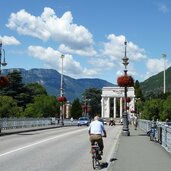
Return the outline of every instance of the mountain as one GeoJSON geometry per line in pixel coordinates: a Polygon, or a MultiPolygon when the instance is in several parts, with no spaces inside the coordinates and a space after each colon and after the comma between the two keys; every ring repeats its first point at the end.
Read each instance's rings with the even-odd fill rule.
{"type": "MultiPolygon", "coordinates": [[[[161,94],[159,93],[163,92],[164,82],[164,73],[163,71],[151,77],[144,81],[145,82],[140,83],[144,97],[150,96],[152,94],[161,94]]],[[[165,69],[166,87],[166,92],[171,92],[171,67],[169,67],[166,71],[165,69]]]]}
{"type": "MultiPolygon", "coordinates": [[[[2,71],[4,75],[5,74],[14,70],[17,70],[21,72],[23,80],[23,83],[32,83],[36,82],[40,84],[45,87],[49,95],[52,95],[59,96],[60,94],[61,74],[55,70],[51,69],[33,69],[27,70],[19,68],[16,69],[5,69],[2,71]]],[[[83,79],[75,79],[68,76],[64,75],[64,91],[65,95],[69,101],[71,101],[76,98],[81,98],[81,96],[85,89],[92,88],[97,88],[101,89],[102,87],[109,86],[114,86],[114,84],[113,84],[101,79],[91,79],[87,78],[83,79]]]]}

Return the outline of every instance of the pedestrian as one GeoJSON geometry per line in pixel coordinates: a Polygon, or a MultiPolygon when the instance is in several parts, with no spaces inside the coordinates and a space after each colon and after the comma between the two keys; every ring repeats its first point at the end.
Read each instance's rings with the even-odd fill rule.
{"type": "Polygon", "coordinates": [[[70,120],[71,122],[71,126],[74,120],[72,116],[70,120]]]}
{"type": "Polygon", "coordinates": [[[137,130],[138,123],[138,119],[136,115],[134,115],[133,121],[134,129],[137,130]]]}

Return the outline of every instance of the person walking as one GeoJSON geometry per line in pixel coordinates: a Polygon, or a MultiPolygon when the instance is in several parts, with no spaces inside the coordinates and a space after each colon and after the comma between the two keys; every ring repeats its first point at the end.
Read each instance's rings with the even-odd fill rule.
{"type": "Polygon", "coordinates": [[[135,131],[136,130],[137,130],[138,123],[138,119],[136,115],[134,115],[133,123],[135,131]]]}

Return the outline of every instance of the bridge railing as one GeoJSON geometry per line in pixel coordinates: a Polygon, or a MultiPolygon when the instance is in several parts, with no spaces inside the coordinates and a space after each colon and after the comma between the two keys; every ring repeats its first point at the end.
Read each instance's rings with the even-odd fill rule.
{"type": "MultiPolygon", "coordinates": [[[[171,152],[171,126],[166,125],[165,122],[156,122],[156,127],[157,125],[156,129],[155,134],[156,141],[162,145],[170,154],[171,152]]],[[[147,133],[151,128],[154,122],[152,121],[139,119],[139,120],[138,124],[140,129],[141,129],[145,132],[147,133]]]]}
{"type": "MultiPolygon", "coordinates": [[[[1,118],[0,121],[0,131],[4,129],[13,129],[22,128],[37,127],[53,125],[57,125],[60,124],[60,119],[58,118],[1,118]]],[[[71,122],[70,119],[64,119],[64,125],[77,125],[77,120],[75,120],[71,122]]]]}

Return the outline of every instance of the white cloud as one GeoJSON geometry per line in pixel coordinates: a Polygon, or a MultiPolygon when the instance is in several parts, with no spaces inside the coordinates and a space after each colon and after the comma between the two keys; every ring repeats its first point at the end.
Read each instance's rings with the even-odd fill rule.
{"type": "MultiPolygon", "coordinates": [[[[123,74],[124,66],[122,63],[122,59],[124,56],[125,47],[124,43],[126,38],[123,35],[117,36],[113,34],[111,34],[107,36],[107,42],[102,43],[102,47],[98,54],[93,58],[90,59],[89,63],[95,67],[99,72],[105,70],[116,70],[116,75],[119,74],[123,74]]],[[[135,62],[139,61],[144,61],[147,57],[145,53],[144,49],[138,47],[138,45],[128,41],[127,44],[127,56],[129,59],[129,65],[127,66],[128,70],[128,74],[135,76],[138,75],[134,64],[135,62]]],[[[144,62],[143,62],[144,66],[145,66],[144,62]]]]}
{"type": "Polygon", "coordinates": [[[108,70],[115,66],[114,63],[110,62],[110,60],[106,58],[107,59],[103,58],[95,57],[97,58],[93,58],[89,60],[89,63],[95,67],[99,69],[97,70],[101,69],[99,70],[108,70]]]}
{"type": "MultiPolygon", "coordinates": [[[[52,68],[57,69],[55,70],[61,71],[61,54],[60,52],[55,50],[50,47],[46,48],[44,48],[40,46],[30,46],[29,45],[28,50],[29,55],[30,55],[43,61],[49,66],[52,68]]],[[[86,77],[91,77],[96,74],[97,74],[96,70],[85,68],[82,67],[79,62],[75,61],[72,56],[72,55],[65,54],[65,57],[63,61],[64,69],[64,74],[75,78],[86,77]]]]}
{"type": "MultiPolygon", "coordinates": [[[[147,60],[146,66],[148,71],[147,72],[145,78],[148,78],[153,75],[157,74],[162,71],[164,70],[164,63],[163,58],[159,59],[155,59],[157,58],[153,59],[151,58],[147,60]]],[[[166,59],[166,70],[170,65],[171,67],[171,65],[166,59]]]]}
{"type": "MultiPolygon", "coordinates": [[[[109,41],[103,44],[104,48],[103,50],[103,54],[107,56],[110,56],[114,61],[122,59],[124,56],[124,43],[126,38],[123,35],[117,36],[113,34],[109,34],[107,38],[109,41]]],[[[133,43],[128,41],[127,46],[127,57],[132,60],[136,61],[138,60],[145,59],[146,57],[144,49],[140,48],[136,45],[133,43]]]]}
{"type": "Polygon", "coordinates": [[[45,6],[43,13],[39,16],[34,16],[27,12],[23,9],[19,11],[16,13],[12,13],[9,18],[8,23],[6,26],[11,29],[16,30],[19,34],[24,35],[26,35],[38,38],[44,41],[46,41],[50,39],[52,39],[56,41],[61,44],[65,45],[61,47],[66,53],[68,49],[69,52],[79,53],[81,52],[77,52],[80,50],[83,55],[87,53],[91,48],[92,54],[94,54],[93,47],[93,37],[91,33],[84,26],[78,25],[73,23],[73,19],[72,15],[70,11],[64,13],[62,17],[58,17],[55,13],[53,9],[46,7],[45,6]],[[76,50],[76,52],[73,51],[76,50]]]}
{"type": "Polygon", "coordinates": [[[148,59],[146,64],[148,71],[152,74],[158,73],[163,70],[164,65],[163,64],[163,59],[148,59]]]}
{"type": "Polygon", "coordinates": [[[82,56],[92,56],[97,54],[95,50],[91,47],[87,47],[87,49],[80,49],[82,48],[78,49],[73,49],[70,47],[63,44],[62,43],[59,47],[59,51],[60,51],[65,54],[66,53],[74,54],[82,56]]]}
{"type": "Polygon", "coordinates": [[[1,39],[3,44],[6,45],[19,45],[20,43],[15,37],[11,36],[5,36],[1,37],[0,35],[0,39],[1,39]]]}

